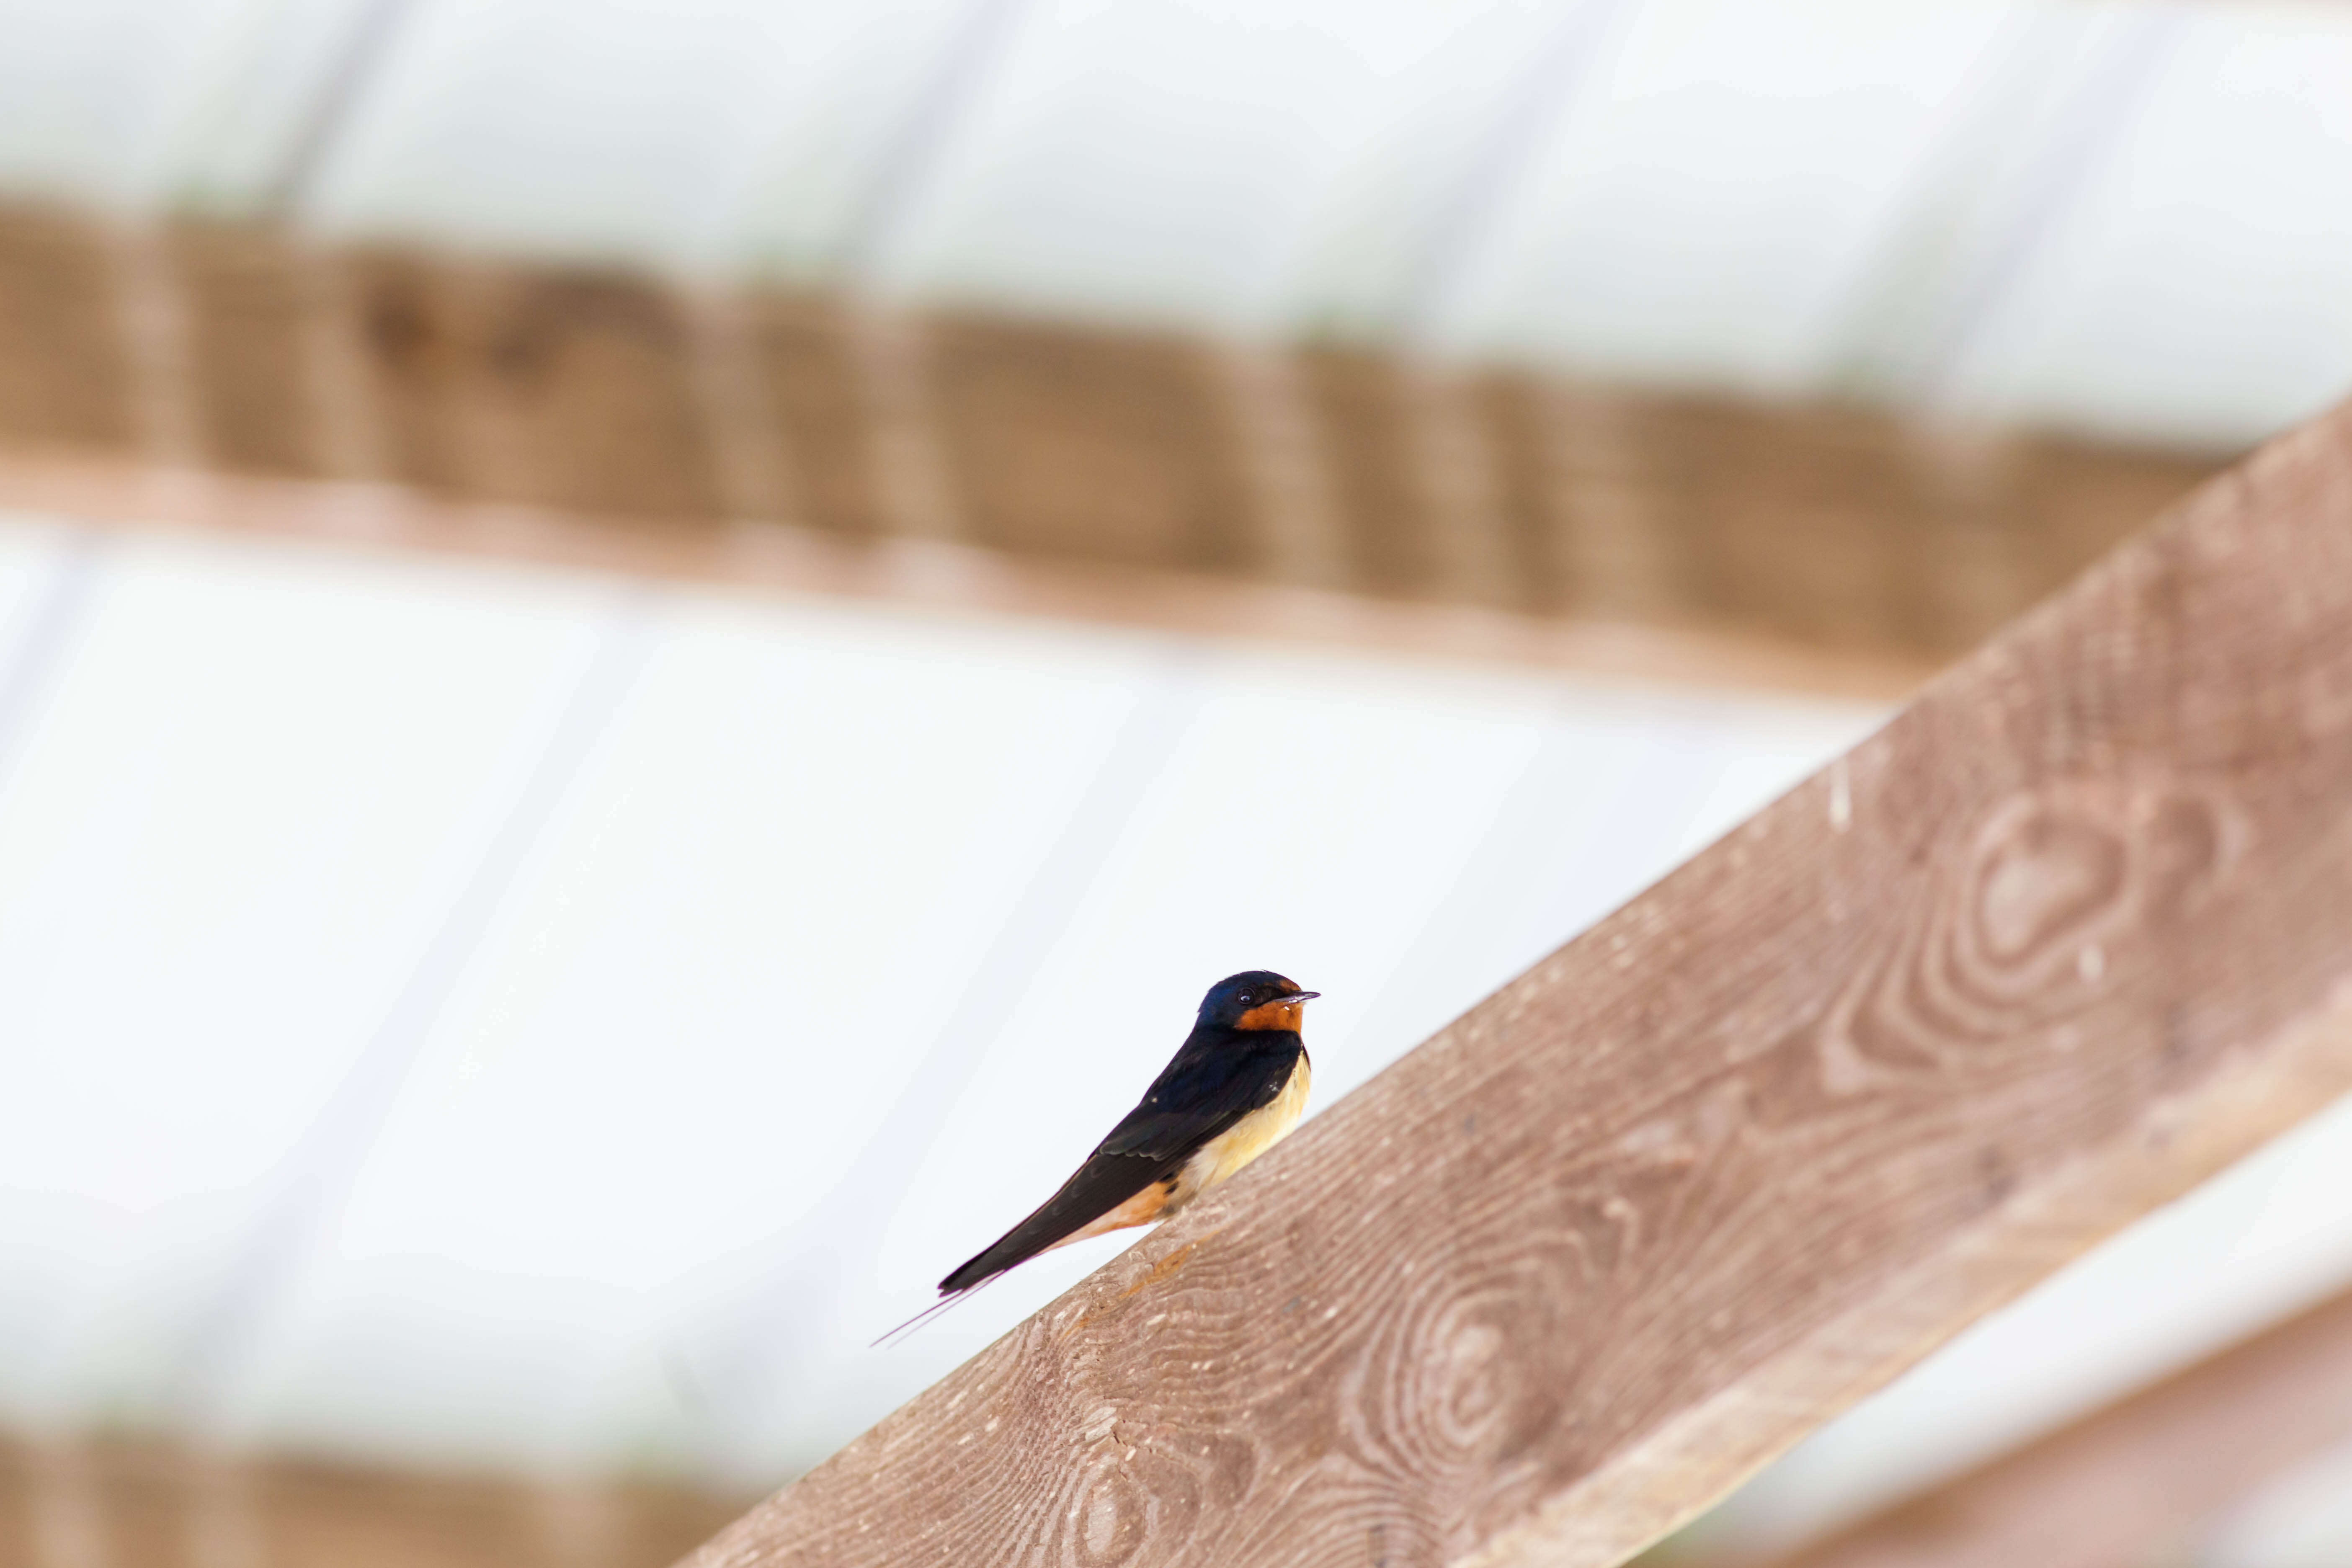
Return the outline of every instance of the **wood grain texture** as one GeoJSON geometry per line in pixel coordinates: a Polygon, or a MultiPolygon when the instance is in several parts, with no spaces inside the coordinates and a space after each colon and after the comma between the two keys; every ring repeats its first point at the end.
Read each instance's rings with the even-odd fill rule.
{"type": "Polygon", "coordinates": [[[2352,1440],[2352,1294],[2347,1294],[1813,1545],[1769,1560],[1769,1568],[2132,1568],[2154,1563],[2188,1562],[2219,1517],[2299,1462],[2352,1440]]]}
{"type": "Polygon", "coordinates": [[[2352,1086],[2352,423],[2344,411],[2263,451],[1934,685],[1884,731],[1305,1127],[1293,1139],[714,1540],[696,1568],[807,1564],[1612,1564],[1684,1521],[1813,1426],[2097,1239],[2352,1086]]]}

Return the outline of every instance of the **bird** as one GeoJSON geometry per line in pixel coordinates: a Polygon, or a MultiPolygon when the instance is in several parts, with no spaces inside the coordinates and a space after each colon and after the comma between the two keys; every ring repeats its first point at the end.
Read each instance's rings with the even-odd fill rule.
{"type": "Polygon", "coordinates": [[[1269,970],[1251,970],[1230,975],[1208,988],[1188,1037],[1140,1100],[1051,1197],[1002,1237],[945,1276],[938,1285],[940,1300],[876,1342],[893,1339],[1033,1257],[1086,1238],[1167,1219],[1239,1171],[1289,1133],[1306,1109],[1312,1068],[1300,1028],[1305,1004],[1319,995],[1269,970]]]}

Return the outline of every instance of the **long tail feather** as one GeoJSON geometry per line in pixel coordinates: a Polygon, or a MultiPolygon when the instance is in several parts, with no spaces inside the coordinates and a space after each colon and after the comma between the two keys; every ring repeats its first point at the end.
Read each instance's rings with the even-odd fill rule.
{"type": "Polygon", "coordinates": [[[898,1342],[947,1310],[1004,1276],[1000,1273],[989,1276],[976,1284],[953,1292],[943,1292],[941,1298],[910,1318],[893,1328],[872,1342],[869,1348],[883,1348],[898,1342]]]}

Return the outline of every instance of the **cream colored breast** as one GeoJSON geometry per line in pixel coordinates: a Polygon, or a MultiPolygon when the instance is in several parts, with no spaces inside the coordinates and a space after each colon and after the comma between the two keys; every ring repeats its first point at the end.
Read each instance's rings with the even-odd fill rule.
{"type": "Polygon", "coordinates": [[[1169,1205],[1171,1211],[1232,1176],[1286,1136],[1303,1116],[1310,1087],[1311,1068],[1303,1053],[1286,1085],[1274,1100],[1251,1113],[1217,1138],[1205,1144],[1187,1161],[1169,1205]]]}

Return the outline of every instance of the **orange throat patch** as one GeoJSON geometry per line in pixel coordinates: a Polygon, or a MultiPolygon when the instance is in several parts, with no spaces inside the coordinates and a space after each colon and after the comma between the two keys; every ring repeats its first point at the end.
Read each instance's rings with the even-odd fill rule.
{"type": "Polygon", "coordinates": [[[1285,1030],[1300,1033],[1304,1004],[1304,999],[1277,999],[1255,1006],[1244,1013],[1234,1026],[1242,1030],[1285,1030]]]}

